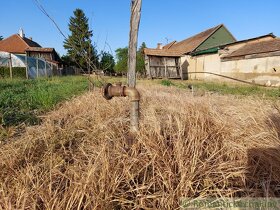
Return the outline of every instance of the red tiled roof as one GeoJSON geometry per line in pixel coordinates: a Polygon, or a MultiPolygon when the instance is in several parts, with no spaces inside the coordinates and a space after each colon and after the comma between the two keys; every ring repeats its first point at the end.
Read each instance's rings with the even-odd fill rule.
{"type": "Polygon", "coordinates": [[[274,39],[266,41],[262,41],[254,43],[249,43],[239,49],[224,57],[224,58],[228,58],[244,56],[248,55],[266,53],[271,52],[280,51],[280,39],[278,38],[274,38],[274,39]]]}
{"type": "Polygon", "coordinates": [[[191,37],[184,40],[180,42],[172,42],[167,45],[162,48],[164,49],[148,49],[148,48],[144,51],[146,55],[163,56],[180,56],[182,55],[193,51],[198,47],[215,32],[224,25],[222,24],[221,24],[217,26],[209,29],[191,37]]]}
{"type": "Polygon", "coordinates": [[[25,37],[23,38],[18,35],[19,34],[15,34],[1,41],[0,42],[0,51],[8,52],[13,53],[17,53],[24,54],[26,49],[30,47],[41,47],[39,44],[25,37]]]}

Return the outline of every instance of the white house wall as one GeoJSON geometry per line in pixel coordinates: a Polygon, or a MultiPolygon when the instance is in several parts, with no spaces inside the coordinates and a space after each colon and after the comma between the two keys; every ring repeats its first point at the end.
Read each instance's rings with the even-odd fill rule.
{"type": "Polygon", "coordinates": [[[251,82],[257,82],[255,83],[265,84],[269,81],[273,85],[280,84],[280,56],[275,56],[259,58],[248,59],[244,59],[228,61],[221,61],[220,57],[218,53],[212,54],[196,56],[192,57],[190,56],[185,56],[181,57],[181,67],[184,72],[188,72],[188,79],[192,79],[212,81],[212,80],[226,82],[231,80],[226,78],[214,75],[215,74],[222,75],[251,82]],[[213,73],[213,74],[207,74],[206,72],[213,73]],[[206,73],[197,73],[199,72],[204,72],[206,73]]]}
{"type": "Polygon", "coordinates": [[[278,84],[280,81],[280,56],[275,56],[271,57],[268,57],[248,59],[244,59],[233,61],[227,61],[221,62],[221,74],[224,74],[228,76],[236,77],[243,80],[265,84],[269,81],[272,84],[278,84]]]}

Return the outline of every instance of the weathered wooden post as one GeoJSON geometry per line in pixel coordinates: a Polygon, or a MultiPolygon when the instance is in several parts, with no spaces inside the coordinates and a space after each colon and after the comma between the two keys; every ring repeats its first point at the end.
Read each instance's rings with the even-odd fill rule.
{"type": "Polygon", "coordinates": [[[36,78],[40,77],[39,76],[39,70],[38,57],[36,59],[36,78]]]}
{"type": "Polygon", "coordinates": [[[44,65],[45,76],[48,77],[47,70],[47,61],[45,59],[44,61],[45,67],[44,65]]]}
{"type": "Polygon", "coordinates": [[[29,68],[28,67],[28,58],[26,53],[25,59],[26,71],[26,79],[29,79],[28,72],[29,68]]]}
{"type": "MultiPolygon", "coordinates": [[[[142,0],[132,0],[131,3],[131,9],[130,30],[129,40],[128,57],[128,86],[134,88],[136,85],[136,56],[137,50],[138,34],[141,15],[141,12],[142,0]]],[[[134,132],[138,131],[139,127],[139,101],[132,101],[131,104],[130,111],[130,115],[131,131],[134,132]]]]}
{"type": "Polygon", "coordinates": [[[13,78],[12,65],[12,60],[11,53],[9,53],[9,64],[10,76],[11,80],[13,78]]]}

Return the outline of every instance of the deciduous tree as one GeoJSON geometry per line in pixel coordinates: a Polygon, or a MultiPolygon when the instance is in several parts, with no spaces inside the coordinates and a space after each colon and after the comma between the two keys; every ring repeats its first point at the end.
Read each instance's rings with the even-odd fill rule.
{"type": "Polygon", "coordinates": [[[126,47],[124,48],[119,48],[114,52],[116,52],[116,56],[117,62],[114,69],[115,69],[116,72],[121,73],[126,73],[127,71],[128,65],[127,67],[128,55],[128,48],[126,47]]]}
{"type": "Polygon", "coordinates": [[[113,55],[112,55],[108,52],[106,52],[102,51],[101,53],[100,64],[100,68],[107,73],[114,73],[114,69],[115,63],[113,55]]]}
{"type": "Polygon", "coordinates": [[[144,50],[146,47],[146,46],[145,42],[143,42],[137,52],[136,70],[138,72],[141,74],[145,74],[145,57],[144,50]]]}

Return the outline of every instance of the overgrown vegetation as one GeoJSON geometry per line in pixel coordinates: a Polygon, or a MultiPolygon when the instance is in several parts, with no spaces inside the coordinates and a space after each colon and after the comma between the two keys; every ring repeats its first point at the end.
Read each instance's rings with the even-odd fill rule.
{"type": "Polygon", "coordinates": [[[127,142],[131,141],[129,134],[128,104],[126,98],[117,98],[107,101],[100,95],[99,91],[88,93],[65,104],[45,117],[44,123],[39,126],[31,127],[20,138],[0,147],[0,208],[5,209],[179,209],[181,198],[260,197],[279,197],[280,169],[280,155],[279,145],[280,121],[279,102],[253,98],[226,96],[215,94],[202,97],[193,97],[190,92],[183,89],[152,84],[146,84],[139,88],[141,95],[141,124],[139,133],[135,136],[133,145],[129,148],[127,142]]]}
{"type": "MultiPolygon", "coordinates": [[[[115,51],[116,53],[116,59],[117,61],[115,67],[115,71],[119,73],[126,73],[128,65],[127,66],[128,56],[128,48],[126,47],[124,48],[119,48],[115,51]]],[[[146,46],[145,42],[143,42],[137,51],[136,60],[136,72],[137,72],[143,75],[145,74],[145,59],[144,50],[146,47],[146,46]]]]}
{"type": "Polygon", "coordinates": [[[46,79],[30,80],[22,80],[18,79],[8,80],[0,80],[0,117],[1,123],[0,125],[5,126],[17,125],[21,123],[33,124],[37,124],[39,121],[38,114],[51,109],[58,103],[64,100],[68,99],[85,91],[88,86],[86,78],[82,77],[69,77],[55,77],[46,79]]]}

